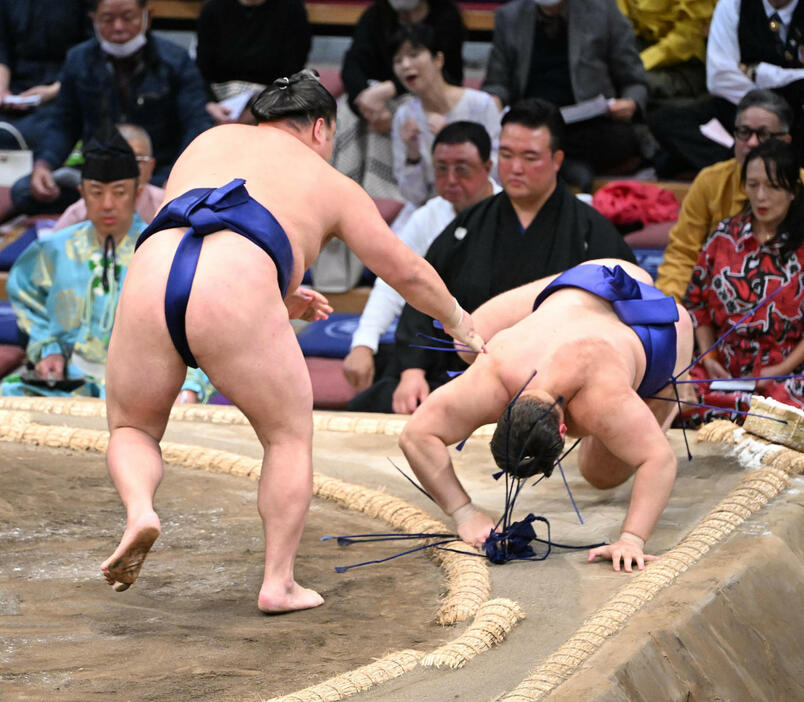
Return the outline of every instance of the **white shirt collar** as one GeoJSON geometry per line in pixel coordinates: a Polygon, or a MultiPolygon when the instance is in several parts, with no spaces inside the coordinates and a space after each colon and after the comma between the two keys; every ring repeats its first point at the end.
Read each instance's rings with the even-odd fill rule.
{"type": "Polygon", "coordinates": [[[769,18],[776,12],[785,26],[785,30],[789,27],[793,14],[798,3],[798,0],[794,0],[783,8],[777,9],[772,6],[768,0],[761,0],[766,14],[769,18]]]}

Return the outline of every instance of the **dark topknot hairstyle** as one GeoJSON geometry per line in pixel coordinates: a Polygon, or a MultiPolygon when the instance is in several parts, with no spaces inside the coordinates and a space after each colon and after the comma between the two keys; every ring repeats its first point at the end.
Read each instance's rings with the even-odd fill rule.
{"type": "Polygon", "coordinates": [[[554,404],[528,398],[516,400],[512,407],[506,409],[498,420],[490,445],[491,451],[496,464],[504,471],[518,478],[525,478],[542,472],[547,478],[551,475],[556,461],[560,456],[564,446],[564,441],[560,434],[559,417],[554,404]]]}
{"type": "Polygon", "coordinates": [[[422,23],[416,23],[407,25],[401,25],[392,35],[389,42],[392,57],[397,53],[402,45],[407,41],[414,48],[426,48],[433,56],[441,50],[439,46],[435,30],[432,26],[422,23]]]}
{"type": "Polygon", "coordinates": [[[564,138],[565,124],[559,109],[552,102],[539,98],[528,98],[515,103],[502,118],[501,125],[516,124],[532,129],[543,127],[547,128],[550,134],[550,143],[552,151],[556,151],[562,148],[564,138]]]}
{"type": "Polygon", "coordinates": [[[277,79],[250,102],[250,109],[258,123],[286,120],[299,129],[309,126],[321,117],[330,125],[335,122],[337,111],[336,101],[321,83],[319,73],[314,69],[305,69],[290,76],[277,79]]]}
{"type": "Polygon", "coordinates": [[[484,126],[476,122],[461,120],[449,124],[442,128],[435,137],[432,149],[433,153],[437,144],[446,144],[451,145],[469,142],[475,145],[482,161],[485,162],[489,160],[491,151],[491,141],[488,133],[484,126]]]}
{"type": "Polygon", "coordinates": [[[802,185],[796,152],[792,145],[779,139],[771,138],[760,143],[747,154],[742,169],[742,183],[745,184],[748,164],[757,159],[762,159],[769,182],[775,187],[782,188],[794,196],[785,218],[779,225],[775,239],[780,239],[782,243],[781,252],[783,256],[796,251],[804,241],[804,186],[802,185]]]}
{"type": "Polygon", "coordinates": [[[735,113],[735,121],[740,114],[752,107],[758,107],[776,115],[779,121],[781,129],[786,132],[790,130],[793,118],[791,107],[785,99],[772,91],[763,89],[757,89],[747,92],[737,105],[735,113]]]}

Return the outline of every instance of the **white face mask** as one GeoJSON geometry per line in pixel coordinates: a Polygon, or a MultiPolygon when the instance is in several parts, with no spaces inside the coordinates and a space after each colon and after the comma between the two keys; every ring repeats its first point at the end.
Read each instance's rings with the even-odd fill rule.
{"type": "Polygon", "coordinates": [[[388,0],[389,4],[394,10],[398,12],[407,11],[411,11],[417,8],[420,3],[420,0],[388,0]]]}
{"type": "Polygon", "coordinates": [[[135,53],[144,46],[147,40],[145,34],[147,27],[147,10],[143,10],[142,23],[142,27],[139,33],[131,39],[123,43],[117,43],[111,42],[103,38],[98,29],[96,22],[94,26],[95,35],[103,51],[113,57],[118,58],[127,58],[135,53]]]}

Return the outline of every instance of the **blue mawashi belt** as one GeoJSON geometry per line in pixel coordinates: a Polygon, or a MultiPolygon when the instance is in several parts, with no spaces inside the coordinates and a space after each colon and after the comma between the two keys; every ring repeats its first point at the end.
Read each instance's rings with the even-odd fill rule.
{"type": "Polygon", "coordinates": [[[222,230],[230,230],[240,234],[264,250],[276,264],[278,281],[282,296],[286,294],[293,268],[293,255],[290,243],[282,227],[272,214],[248,194],[243,179],[235,179],[222,187],[193,189],[165,205],[139,238],[135,248],[139,247],[152,234],[169,228],[188,227],[175,253],[168,277],[165,298],[165,313],[168,330],[175,347],[186,364],[191,367],[199,367],[186,339],[185,315],[204,236],[222,230]]]}
{"type": "Polygon", "coordinates": [[[596,295],[610,302],[619,319],[634,330],[640,339],[646,355],[646,370],[637,392],[642,397],[652,395],[668,383],[672,377],[676,360],[676,335],[675,322],[679,320],[678,310],[674,299],[665,295],[653,286],[638,281],[630,276],[618,265],[612,269],[601,265],[583,264],[570,269],[560,275],[537,296],[533,306],[534,311],[550,294],[563,288],[572,287],[581,289],[596,295]]]}

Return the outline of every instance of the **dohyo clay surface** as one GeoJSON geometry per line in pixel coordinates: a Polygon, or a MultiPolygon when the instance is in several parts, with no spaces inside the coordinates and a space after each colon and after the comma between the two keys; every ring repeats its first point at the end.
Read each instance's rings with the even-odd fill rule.
{"type": "MultiPolygon", "coordinates": [[[[669,435],[680,459],[677,485],[647,549],[663,557],[640,574],[614,573],[609,563],[586,563],[586,551],[555,550],[546,561],[493,566],[471,555],[419,553],[338,574],[333,566],[381,558],[414,544],[360,544],[341,549],[321,535],[400,530],[436,532],[445,528],[438,510],[400,476],[387,459],[406,467],[395,441],[404,419],[372,415],[317,414],[314,457],[316,493],[297,562],[297,579],[325,595],[323,608],[279,617],[264,617],[255,609],[262,568],[262,534],[255,501],[260,447],[241,415],[230,408],[178,408],[163,442],[167,473],[156,499],[164,529],[138,580],[127,593],[113,593],[96,568],[118,543],[124,513],[104,467],[105,429],[102,403],[82,400],[46,404],[22,398],[0,398],[0,427],[0,698],[83,700],[112,693],[112,699],[311,700],[363,699],[368,700],[732,700],[792,700],[804,698],[804,616],[802,454],[749,436],[727,423],[706,428],[692,445],[694,460],[688,464],[680,431],[669,435]]],[[[564,466],[585,524],[580,525],[558,474],[521,494],[517,516],[532,512],[550,519],[554,541],[581,545],[615,538],[632,486],[598,492],[582,481],[572,458],[564,466]]],[[[481,430],[454,459],[460,476],[476,503],[496,515],[502,507],[503,487],[493,480],[487,433],[481,430]]]]}

